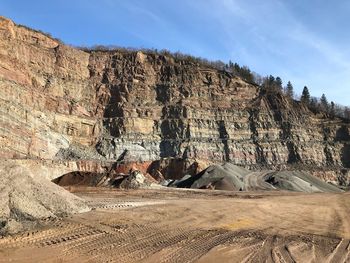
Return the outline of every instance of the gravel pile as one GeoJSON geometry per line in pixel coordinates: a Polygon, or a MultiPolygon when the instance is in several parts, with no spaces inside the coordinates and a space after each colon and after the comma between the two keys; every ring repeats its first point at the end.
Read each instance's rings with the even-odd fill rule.
{"type": "Polygon", "coordinates": [[[331,193],[342,192],[338,187],[325,182],[311,175],[306,172],[300,171],[279,171],[271,174],[267,176],[266,181],[278,189],[283,190],[311,193],[314,192],[327,192],[331,193]]]}
{"type": "Polygon", "coordinates": [[[90,210],[84,201],[46,179],[39,176],[35,176],[27,169],[9,160],[0,160],[0,235],[18,232],[37,225],[39,220],[43,219],[52,218],[68,215],[74,213],[84,212],[90,210]]]}
{"type": "MultiPolygon", "coordinates": [[[[220,165],[213,165],[194,176],[175,182],[175,188],[176,187],[184,188],[207,189],[242,191],[262,191],[279,190],[310,193],[315,192],[342,192],[342,190],[336,186],[325,182],[314,176],[304,171],[250,171],[241,167],[228,163],[220,165]]],[[[173,182],[168,182],[167,186],[174,186],[173,182]]]]}

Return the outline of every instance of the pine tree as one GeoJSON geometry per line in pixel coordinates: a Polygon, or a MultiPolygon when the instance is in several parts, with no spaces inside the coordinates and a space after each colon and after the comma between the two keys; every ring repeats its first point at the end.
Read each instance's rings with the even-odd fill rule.
{"type": "Polygon", "coordinates": [[[233,68],[234,66],[233,62],[230,60],[229,61],[228,66],[229,68],[233,68]]]}
{"type": "Polygon", "coordinates": [[[309,105],[310,103],[310,94],[308,89],[306,85],[303,90],[301,98],[301,102],[305,104],[305,105],[309,105]]]}
{"type": "Polygon", "coordinates": [[[276,92],[280,90],[281,90],[282,82],[282,81],[279,77],[275,78],[274,76],[270,75],[264,79],[263,85],[266,89],[267,91],[275,93],[276,92]]]}
{"type": "Polygon", "coordinates": [[[319,112],[318,102],[317,98],[313,97],[310,99],[309,108],[315,113],[319,112]]]}
{"type": "Polygon", "coordinates": [[[332,100],[330,106],[330,115],[333,119],[335,116],[336,112],[335,108],[335,104],[332,100]]]}
{"type": "Polygon", "coordinates": [[[344,112],[344,118],[348,119],[349,121],[350,119],[350,108],[349,107],[345,107],[344,112]]]}
{"type": "Polygon", "coordinates": [[[276,87],[278,91],[282,91],[282,83],[283,85],[282,80],[280,77],[276,77],[275,82],[274,81],[275,87],[276,87]]]}
{"type": "Polygon", "coordinates": [[[251,83],[255,82],[254,81],[254,77],[251,71],[247,66],[244,66],[240,68],[240,76],[247,81],[251,83]]]}
{"type": "Polygon", "coordinates": [[[234,63],[233,69],[233,73],[236,75],[239,75],[241,67],[240,69],[240,67],[238,63],[234,63]]]}
{"type": "Polygon", "coordinates": [[[293,86],[289,80],[285,89],[285,92],[286,96],[292,99],[294,98],[294,90],[293,86]]]}
{"type": "Polygon", "coordinates": [[[325,95],[326,94],[322,94],[320,101],[321,107],[322,110],[326,112],[330,111],[329,110],[329,106],[328,101],[325,95]]]}

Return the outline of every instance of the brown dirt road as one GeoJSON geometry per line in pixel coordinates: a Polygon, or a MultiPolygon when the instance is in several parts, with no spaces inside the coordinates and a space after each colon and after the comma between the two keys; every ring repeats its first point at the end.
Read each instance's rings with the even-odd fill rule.
{"type": "Polygon", "coordinates": [[[89,213],[80,214],[61,220],[52,220],[40,229],[11,237],[0,239],[0,262],[182,262],[350,262],[350,193],[334,194],[309,194],[282,192],[257,192],[239,193],[219,191],[165,190],[133,190],[128,191],[87,188],[70,189],[87,200],[95,209],[89,213]]]}

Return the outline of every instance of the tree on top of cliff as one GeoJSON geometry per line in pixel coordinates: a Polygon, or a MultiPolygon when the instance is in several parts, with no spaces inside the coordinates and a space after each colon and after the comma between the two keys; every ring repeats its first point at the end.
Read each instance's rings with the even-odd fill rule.
{"type": "Polygon", "coordinates": [[[263,87],[268,91],[273,89],[274,84],[275,80],[274,76],[271,75],[266,77],[263,80],[262,87],[263,87]]]}
{"type": "Polygon", "coordinates": [[[227,68],[229,72],[230,72],[235,75],[240,77],[246,81],[252,83],[256,83],[254,74],[253,73],[247,66],[242,66],[242,67],[237,63],[232,63],[232,61],[229,61],[225,68],[227,68]]]}
{"type": "Polygon", "coordinates": [[[329,113],[332,118],[336,117],[335,116],[335,103],[332,101],[331,101],[329,113]]]}
{"type": "Polygon", "coordinates": [[[345,107],[344,112],[344,116],[346,119],[350,119],[350,108],[349,107],[345,107]]]}
{"type": "Polygon", "coordinates": [[[275,77],[271,75],[266,77],[265,77],[262,82],[261,86],[263,87],[266,92],[273,93],[281,93],[282,91],[282,79],[279,77],[275,77]]]}
{"type": "Polygon", "coordinates": [[[311,97],[309,105],[308,104],[309,109],[315,113],[318,113],[319,111],[318,103],[319,105],[319,103],[317,98],[315,97],[311,97]]]}
{"type": "Polygon", "coordinates": [[[325,95],[326,94],[322,94],[320,101],[321,110],[326,111],[324,112],[328,112],[329,110],[329,106],[328,101],[325,95]]]}
{"type": "Polygon", "coordinates": [[[275,82],[276,87],[278,90],[282,90],[282,83],[283,85],[282,79],[278,76],[277,75],[275,82]]]}
{"type": "Polygon", "coordinates": [[[332,101],[333,102],[329,103],[328,104],[326,96],[322,96],[321,98],[311,97],[310,100],[309,104],[307,105],[310,110],[315,114],[320,113],[327,113],[329,117],[333,118],[337,117],[340,118],[344,120],[350,120],[350,109],[341,105],[337,104],[332,101]]]}
{"type": "Polygon", "coordinates": [[[305,86],[302,92],[301,101],[303,103],[306,105],[309,105],[310,103],[310,94],[308,89],[307,86],[305,86]]]}
{"type": "Polygon", "coordinates": [[[292,84],[289,80],[285,88],[285,92],[286,96],[292,99],[294,98],[294,89],[292,84]]]}

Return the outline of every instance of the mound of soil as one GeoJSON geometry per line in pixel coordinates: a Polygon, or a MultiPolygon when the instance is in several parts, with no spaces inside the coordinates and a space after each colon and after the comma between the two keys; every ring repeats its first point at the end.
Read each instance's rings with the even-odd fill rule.
{"type": "Polygon", "coordinates": [[[53,218],[75,213],[88,211],[89,209],[83,200],[79,198],[51,182],[47,179],[39,176],[34,176],[25,168],[12,161],[6,160],[0,160],[0,235],[18,232],[37,224],[39,219],[53,218]]]}

